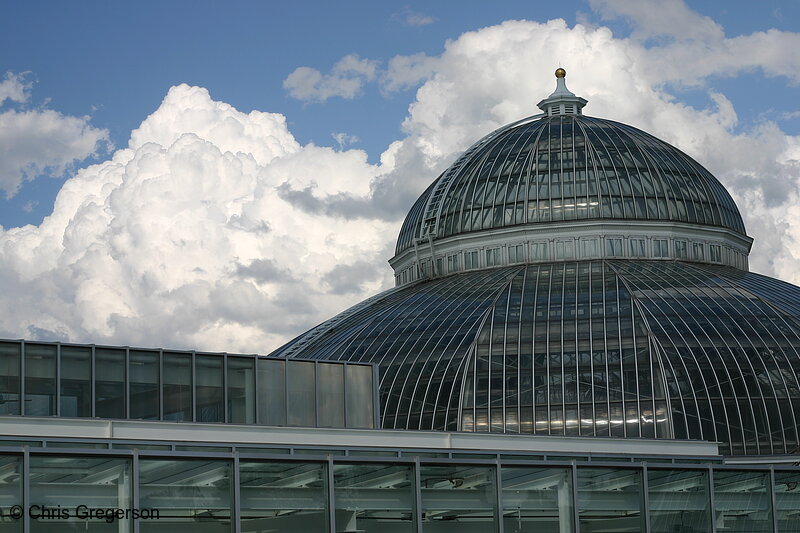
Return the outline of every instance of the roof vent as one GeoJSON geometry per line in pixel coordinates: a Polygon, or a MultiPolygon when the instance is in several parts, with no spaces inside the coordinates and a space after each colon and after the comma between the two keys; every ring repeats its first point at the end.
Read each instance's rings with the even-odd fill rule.
{"type": "Polygon", "coordinates": [[[566,73],[564,69],[559,67],[555,72],[557,83],[556,90],[547,98],[539,102],[538,106],[547,116],[566,115],[578,115],[582,114],[582,108],[587,104],[587,100],[577,96],[567,89],[565,81],[566,73]]]}

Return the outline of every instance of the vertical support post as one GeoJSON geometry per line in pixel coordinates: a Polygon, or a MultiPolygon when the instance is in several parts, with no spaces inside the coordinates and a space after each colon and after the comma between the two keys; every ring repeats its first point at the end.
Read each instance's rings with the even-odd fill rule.
{"type": "Polygon", "coordinates": [[[502,490],[502,475],[499,454],[495,461],[495,478],[494,482],[496,494],[496,509],[495,513],[496,521],[496,525],[495,530],[499,533],[504,533],[504,504],[502,490]]]}
{"type": "Polygon", "coordinates": [[[30,533],[30,520],[29,511],[31,506],[30,487],[30,447],[26,444],[23,448],[22,483],[22,513],[23,533],[30,533]]]}
{"type": "Polygon", "coordinates": [[[414,458],[414,507],[413,511],[414,521],[414,529],[415,533],[422,533],[423,529],[422,520],[422,509],[421,486],[421,477],[419,456],[414,458]]]}
{"type": "Polygon", "coordinates": [[[91,349],[91,368],[90,377],[91,415],[93,418],[96,417],[96,389],[95,385],[96,367],[96,346],[92,344],[91,349]]]}
{"type": "Polygon", "coordinates": [[[644,533],[651,533],[651,523],[649,499],[649,487],[647,463],[645,460],[642,464],[641,476],[642,474],[642,500],[643,510],[642,515],[644,522],[644,527],[643,529],[644,533]]]}
{"type": "Polygon", "coordinates": [[[62,379],[61,350],[61,344],[59,341],[56,346],[56,377],[55,390],[55,412],[56,416],[61,416],[61,384],[62,379]]]}
{"type": "Polygon", "coordinates": [[[373,419],[374,429],[381,429],[381,422],[380,418],[381,414],[380,395],[379,389],[380,387],[380,369],[378,364],[373,364],[373,380],[372,384],[373,390],[373,419]]]}
{"type": "Polygon", "coordinates": [[[124,378],[124,401],[125,411],[124,415],[125,419],[130,419],[131,406],[130,381],[130,347],[125,346],[125,364],[123,380],[124,378]]]}
{"type": "Polygon", "coordinates": [[[224,352],[223,357],[223,370],[222,374],[223,378],[223,422],[227,423],[229,422],[228,405],[228,378],[229,380],[228,372],[228,354],[224,352]]]}
{"type": "Polygon", "coordinates": [[[163,350],[159,348],[158,353],[158,388],[159,406],[158,419],[164,421],[164,391],[165,387],[164,372],[164,365],[163,358],[164,360],[163,350]]]}
{"type": "Polygon", "coordinates": [[[260,399],[261,391],[259,381],[259,371],[260,363],[259,365],[260,358],[257,354],[253,356],[254,362],[253,364],[254,372],[253,382],[254,386],[254,397],[255,403],[254,410],[255,424],[261,424],[260,405],[260,399]]]}
{"type": "Polygon", "coordinates": [[[320,427],[320,417],[319,419],[320,412],[319,405],[320,401],[319,386],[320,376],[319,367],[319,361],[315,359],[314,364],[314,398],[313,402],[315,419],[315,427],[320,427]]]}
{"type": "Polygon", "coordinates": [[[713,468],[710,464],[708,467],[708,490],[710,502],[710,506],[711,530],[712,533],[717,533],[717,516],[715,496],[714,481],[714,473],[713,468]]]}
{"type": "Polygon", "coordinates": [[[769,483],[770,499],[772,511],[771,515],[772,517],[772,530],[776,532],[778,531],[777,502],[775,487],[775,478],[774,465],[769,465],[769,473],[770,481],[769,483]]]}
{"type": "Polygon", "coordinates": [[[190,384],[191,392],[191,421],[197,421],[197,411],[196,390],[197,386],[196,377],[196,352],[192,350],[191,355],[191,386],[190,384]]]}
{"type": "Polygon", "coordinates": [[[336,533],[335,501],[334,486],[334,471],[333,456],[328,453],[326,466],[327,474],[328,517],[329,533],[336,533]]]}
{"type": "Polygon", "coordinates": [[[578,488],[577,462],[572,459],[571,466],[572,502],[574,526],[574,533],[580,533],[580,526],[579,501],[578,488]]]}
{"type": "Polygon", "coordinates": [[[20,346],[20,388],[19,390],[20,394],[19,398],[20,406],[20,416],[26,416],[25,408],[26,404],[25,398],[26,394],[26,371],[27,373],[26,364],[26,352],[25,341],[21,339],[20,346]]]}
{"type": "Polygon", "coordinates": [[[231,494],[232,498],[231,510],[232,532],[235,533],[241,533],[241,511],[240,488],[240,470],[239,472],[240,463],[239,452],[235,449],[233,457],[232,486],[232,490],[231,494]]]}
{"type": "MultiPolygon", "coordinates": [[[[141,509],[140,504],[139,463],[139,450],[135,448],[131,451],[133,455],[132,460],[132,505],[134,509],[141,509]]],[[[139,533],[140,531],[139,518],[133,520],[133,533],[139,533]]]]}

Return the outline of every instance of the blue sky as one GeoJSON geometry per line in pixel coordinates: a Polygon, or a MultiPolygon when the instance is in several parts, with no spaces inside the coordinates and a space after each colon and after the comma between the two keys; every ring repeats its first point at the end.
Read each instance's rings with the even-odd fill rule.
{"type": "Polygon", "coordinates": [[[388,263],[404,213],[423,189],[466,147],[492,129],[538,111],[534,104],[553,90],[553,70],[560,64],[567,68],[569,89],[590,100],[584,112],[629,123],[673,143],[705,165],[727,186],[742,211],[749,234],[756,239],[750,265],[756,271],[800,283],[800,133],[800,2],[599,0],[548,2],[268,2],[262,1],[0,2],[0,290],[0,337],[266,352],[357,301],[393,285],[388,263]]]}
{"type": "MultiPolygon", "coordinates": [[[[156,109],[170,86],[184,83],[206,87],[214,97],[244,111],[255,109],[285,114],[298,141],[334,146],[331,134],[339,131],[355,136],[373,161],[388,144],[401,137],[400,124],[413,97],[415,87],[386,96],[372,86],[353,99],[332,98],[323,104],[302,102],[289,97],[281,82],[297,67],[308,66],[324,71],[348,53],[386,62],[394,55],[441,54],[447,39],[510,19],[548,20],[562,17],[570,26],[579,21],[608,25],[620,38],[629,35],[632,27],[625,20],[603,21],[587,2],[532,2],[528,1],[480,2],[307,2],[285,3],[255,1],[219,2],[202,0],[165,2],[3,2],[0,23],[0,72],[25,73],[32,86],[28,107],[44,106],[66,115],[91,116],[90,124],[109,131],[109,140],[117,147],[126,146],[131,131],[156,109]]],[[[800,2],[782,1],[689,2],[689,7],[721,24],[729,37],[774,28],[787,31],[800,31],[800,2]]],[[[793,92],[755,72],[751,76],[712,80],[736,105],[741,119],[747,122],[773,112],[773,107],[752,101],[753,94],[760,94],[791,109],[793,92]]],[[[39,179],[27,182],[13,198],[0,198],[0,225],[7,227],[39,222],[49,211],[64,179],[39,179]]],[[[683,88],[676,96],[696,105],[703,105],[707,94],[683,88]]],[[[800,119],[785,121],[787,129],[797,133],[800,119]]],[[[103,151],[87,162],[108,157],[103,151]]]]}

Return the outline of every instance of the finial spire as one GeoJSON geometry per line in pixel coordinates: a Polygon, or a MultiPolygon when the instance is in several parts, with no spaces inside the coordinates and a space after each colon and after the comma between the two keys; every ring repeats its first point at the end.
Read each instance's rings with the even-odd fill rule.
{"type": "Polygon", "coordinates": [[[566,70],[560,67],[555,71],[556,81],[556,90],[547,98],[538,103],[538,107],[549,116],[572,114],[582,114],[582,108],[587,104],[587,100],[577,96],[567,89],[565,80],[566,74],[566,70]]]}

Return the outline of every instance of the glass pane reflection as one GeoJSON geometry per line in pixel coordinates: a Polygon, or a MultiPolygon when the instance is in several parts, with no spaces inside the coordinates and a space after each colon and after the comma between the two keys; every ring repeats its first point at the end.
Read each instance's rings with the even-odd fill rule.
{"type": "Polygon", "coordinates": [[[711,523],[708,475],[707,471],[648,469],[649,498],[651,529],[651,533],[672,533],[679,531],[683,533],[706,532],[711,530],[711,523]]]}
{"type": "Polygon", "coordinates": [[[502,467],[503,510],[504,532],[568,533],[574,531],[571,471],[566,469],[523,467],[502,467]]]}
{"type": "Polygon", "coordinates": [[[368,533],[384,533],[388,530],[393,533],[414,532],[413,511],[414,494],[413,473],[411,465],[371,464],[338,464],[334,466],[334,475],[336,511],[336,531],[356,531],[368,533]]]}
{"type": "Polygon", "coordinates": [[[158,508],[161,517],[157,520],[140,520],[140,532],[145,533],[174,533],[180,531],[194,531],[206,533],[230,533],[231,525],[231,464],[225,461],[193,460],[159,460],[142,459],[140,463],[140,508],[158,508]]]}
{"type": "Polygon", "coordinates": [[[643,497],[641,479],[641,471],[632,469],[587,469],[578,469],[578,508],[581,531],[641,532],[645,530],[644,517],[642,510],[643,497]]]}
{"type": "Polygon", "coordinates": [[[771,499],[768,472],[748,471],[718,471],[714,471],[715,511],[715,519],[718,531],[746,531],[751,533],[772,531],[771,499]]]}
{"type": "Polygon", "coordinates": [[[459,465],[448,465],[444,466],[422,465],[420,469],[420,479],[422,506],[423,532],[486,532],[498,530],[497,499],[494,468],[481,466],[459,465]]]}
{"type": "Polygon", "coordinates": [[[326,465],[322,463],[270,462],[242,461],[240,467],[241,529],[243,533],[269,532],[278,533],[321,532],[327,530],[327,502],[326,465]]]}

